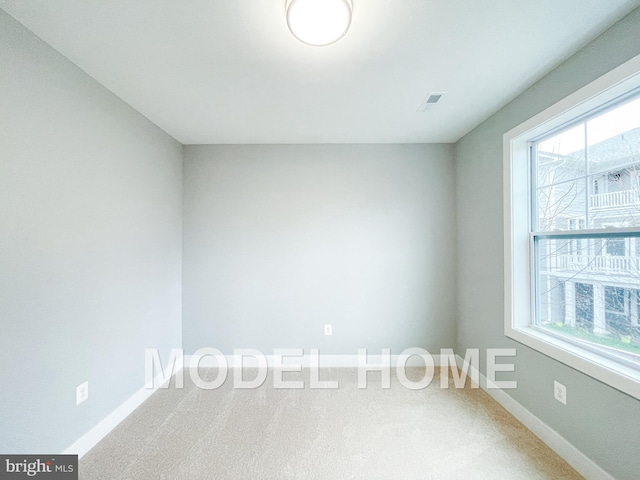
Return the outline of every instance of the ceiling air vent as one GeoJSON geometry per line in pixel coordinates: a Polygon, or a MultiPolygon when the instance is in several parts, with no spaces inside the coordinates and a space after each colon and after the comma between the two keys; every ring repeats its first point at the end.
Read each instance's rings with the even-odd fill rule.
{"type": "Polygon", "coordinates": [[[417,110],[417,112],[424,112],[429,111],[435,108],[441,100],[445,92],[430,92],[425,98],[420,105],[417,110]]]}

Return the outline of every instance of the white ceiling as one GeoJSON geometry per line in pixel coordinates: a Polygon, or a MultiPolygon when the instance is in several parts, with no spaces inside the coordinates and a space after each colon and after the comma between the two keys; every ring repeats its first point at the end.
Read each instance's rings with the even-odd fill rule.
{"type": "Polygon", "coordinates": [[[354,14],[350,32],[339,42],[327,47],[310,47],[298,42],[287,30],[283,0],[0,0],[0,7],[137,110],[184,144],[245,143],[315,143],[454,142],[546,73],[640,4],[640,0],[353,0],[354,14]],[[435,110],[417,114],[416,110],[429,91],[447,92],[435,110]]]}

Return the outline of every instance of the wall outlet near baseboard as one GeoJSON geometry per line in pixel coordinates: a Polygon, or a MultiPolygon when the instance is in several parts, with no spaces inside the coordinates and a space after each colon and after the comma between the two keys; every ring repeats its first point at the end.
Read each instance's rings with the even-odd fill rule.
{"type": "Polygon", "coordinates": [[[332,325],[330,324],[325,324],[324,327],[324,334],[327,336],[331,336],[332,334],[332,325]]]}
{"type": "Polygon", "coordinates": [[[554,398],[563,404],[566,405],[567,397],[566,387],[562,384],[556,381],[554,381],[554,398]]]}
{"type": "Polygon", "coordinates": [[[89,395],[89,388],[88,381],[87,381],[77,386],[76,391],[76,405],[78,405],[87,400],[89,395]]]}

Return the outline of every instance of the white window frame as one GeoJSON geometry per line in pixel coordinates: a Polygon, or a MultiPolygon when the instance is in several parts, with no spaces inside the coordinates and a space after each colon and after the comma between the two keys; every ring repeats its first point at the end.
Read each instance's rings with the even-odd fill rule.
{"type": "Polygon", "coordinates": [[[534,313],[534,274],[530,249],[531,241],[531,209],[529,153],[530,141],[585,115],[602,105],[640,87],[640,54],[511,130],[503,135],[504,159],[504,182],[505,310],[504,329],[505,335],[546,355],[605,383],[640,400],[640,370],[623,364],[552,335],[531,326],[534,313]]]}

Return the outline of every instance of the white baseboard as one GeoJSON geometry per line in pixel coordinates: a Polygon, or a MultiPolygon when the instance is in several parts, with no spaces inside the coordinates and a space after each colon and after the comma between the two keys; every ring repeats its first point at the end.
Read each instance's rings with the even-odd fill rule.
{"type": "MultiPolygon", "coordinates": [[[[318,355],[319,368],[356,368],[359,366],[358,359],[358,355],[318,355]]],[[[235,355],[225,355],[228,368],[236,368],[242,366],[245,368],[256,368],[259,366],[257,358],[249,355],[242,357],[235,355]]],[[[184,360],[184,364],[185,368],[197,361],[199,366],[204,367],[217,367],[218,363],[214,357],[209,355],[205,356],[199,355],[185,355],[184,360]]],[[[309,368],[312,364],[312,355],[292,355],[283,357],[282,363],[286,365],[299,365],[303,368],[309,368]]],[[[367,365],[371,367],[382,367],[384,364],[382,355],[367,355],[367,365]]],[[[406,362],[406,367],[424,367],[425,363],[423,359],[415,355],[408,358],[406,362]]],[[[269,368],[273,368],[277,363],[274,361],[275,355],[263,355],[269,368]]],[[[399,355],[391,355],[390,358],[392,369],[396,367],[399,355]]],[[[431,355],[435,366],[440,366],[441,362],[440,355],[431,355]]]]}
{"type": "MultiPolygon", "coordinates": [[[[110,414],[75,442],[62,452],[64,454],[72,454],[77,455],[81,458],[145,401],[163,384],[169,382],[172,368],[169,368],[157,375],[154,381],[155,388],[149,388],[143,387],[130,397],[110,414]],[[168,379],[164,382],[163,383],[163,379],[168,379]]],[[[177,358],[174,370],[183,369],[182,358],[177,358]]]]}
{"type": "MultiPolygon", "coordinates": [[[[567,440],[515,400],[501,389],[497,388],[483,375],[470,365],[469,376],[472,370],[480,377],[480,387],[546,444],[583,476],[588,480],[616,480],[592,460],[585,455],[567,440]]],[[[458,367],[462,366],[463,360],[460,356],[456,355],[458,367]]]]}

